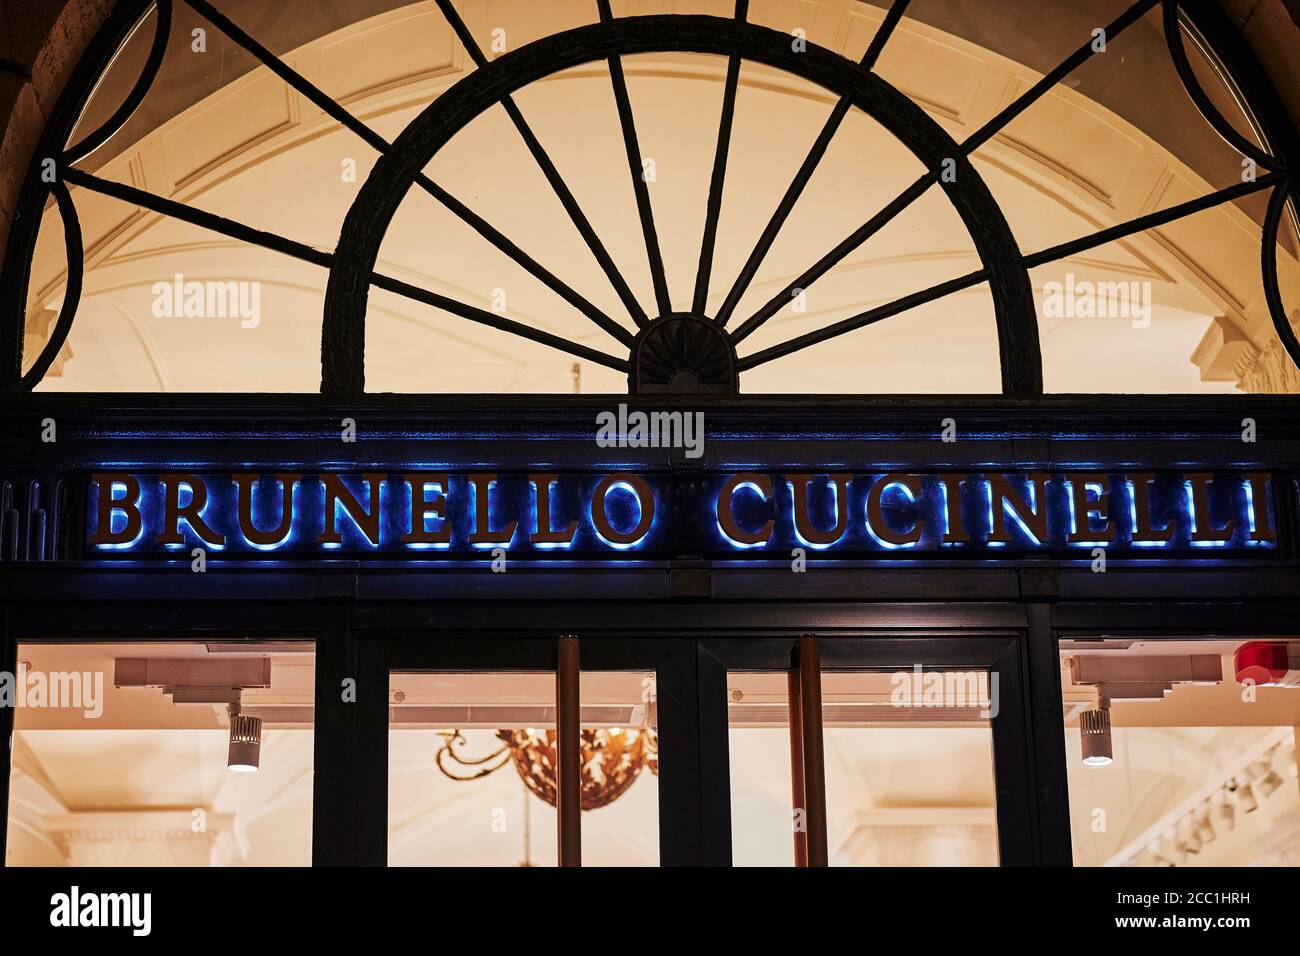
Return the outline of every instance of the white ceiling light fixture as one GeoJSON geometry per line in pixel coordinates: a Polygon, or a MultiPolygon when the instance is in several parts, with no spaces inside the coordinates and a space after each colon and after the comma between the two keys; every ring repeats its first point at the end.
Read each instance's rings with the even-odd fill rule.
{"type": "MultiPolygon", "coordinates": [[[[115,663],[115,687],[158,687],[176,704],[199,704],[226,705],[229,721],[228,769],[235,772],[250,773],[259,769],[262,717],[241,714],[242,695],[248,689],[268,689],[271,684],[272,662],[270,655],[220,657],[150,658],[116,658],[115,663]]],[[[207,648],[214,653],[214,645],[207,648]]]]}
{"type": "Polygon", "coordinates": [[[1098,697],[1096,708],[1082,712],[1079,719],[1084,764],[1093,767],[1107,766],[1113,762],[1110,710],[1112,701],[1160,701],[1179,684],[1216,684],[1222,681],[1222,660],[1217,654],[1199,654],[1116,656],[1105,653],[1079,653],[1069,658],[1069,677],[1074,685],[1095,687],[1098,697]]]}
{"type": "Polygon", "coordinates": [[[1108,701],[1102,698],[1097,708],[1085,711],[1080,714],[1079,723],[1081,739],[1082,761],[1086,766],[1099,767],[1111,765],[1113,757],[1111,726],[1108,701]]]}
{"type": "Polygon", "coordinates": [[[260,717],[245,715],[240,713],[238,704],[232,704],[229,709],[230,717],[230,731],[228,755],[228,769],[235,772],[248,773],[255,772],[259,769],[262,721],[260,717]]]}

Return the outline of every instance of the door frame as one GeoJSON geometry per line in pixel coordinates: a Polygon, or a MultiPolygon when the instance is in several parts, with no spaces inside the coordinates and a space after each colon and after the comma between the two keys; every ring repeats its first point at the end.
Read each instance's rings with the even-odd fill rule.
{"type": "MultiPolygon", "coordinates": [[[[570,631],[476,633],[466,630],[453,637],[440,630],[354,630],[349,634],[358,654],[355,843],[337,847],[353,864],[387,865],[389,674],[393,671],[555,671],[558,638],[567,632],[579,636],[582,670],[652,670],[656,673],[660,746],[660,865],[732,865],[732,845],[727,707],[727,670],[789,671],[793,648],[804,631],[730,633],[723,637],[574,628],[570,631]]],[[[820,632],[823,670],[926,667],[984,668],[999,673],[999,712],[992,722],[1000,863],[1005,866],[1071,865],[1069,818],[1059,664],[1049,605],[1030,605],[1027,628],[841,629],[820,632]]]]}
{"type": "MultiPolygon", "coordinates": [[[[1044,834],[1058,830],[1043,820],[1037,785],[1034,716],[1043,711],[1030,699],[1028,639],[1025,632],[915,633],[887,632],[853,636],[819,636],[822,671],[910,670],[917,665],[934,670],[959,668],[982,669],[998,674],[998,711],[991,720],[996,812],[1000,866],[1026,866],[1060,862],[1060,848],[1045,844],[1044,834]]],[[[790,672],[797,638],[731,638],[705,641],[703,650],[715,658],[724,680],[728,671],[790,672]]],[[[1059,772],[1064,773],[1063,726],[1056,731],[1055,738],[1062,741],[1059,772]]],[[[1066,865],[1068,861],[1068,807],[1062,805],[1057,812],[1065,812],[1066,865]]],[[[1062,725],[1059,692],[1055,704],[1056,723],[1062,725]]],[[[729,761],[722,761],[723,772],[729,771],[729,761]]]]}
{"type": "MultiPolygon", "coordinates": [[[[160,597],[112,601],[107,616],[104,603],[88,600],[0,602],[0,664],[13,671],[20,641],[71,642],[90,640],[178,641],[211,639],[297,637],[316,641],[312,866],[386,864],[386,750],[386,695],[366,695],[364,686],[387,686],[385,666],[416,666],[434,648],[464,642],[470,654],[501,667],[552,669],[557,636],[575,632],[583,642],[582,664],[589,669],[653,669],[657,675],[661,733],[674,744],[660,756],[661,864],[729,866],[732,858],[728,753],[725,647],[776,641],[792,646],[802,632],[869,643],[877,637],[939,635],[967,641],[991,632],[1020,635],[1033,671],[1029,692],[1037,763],[1037,862],[1071,864],[1059,667],[1049,605],[1029,605],[1027,632],[1025,605],[921,603],[904,606],[859,604],[777,605],[648,602],[635,611],[597,603],[475,606],[320,598],[312,602],[223,600],[237,590],[232,580],[204,601],[160,597]],[[545,628],[522,631],[510,626],[522,615],[545,628]]],[[[0,766],[0,811],[7,811],[9,759],[0,766]]],[[[12,710],[0,708],[0,739],[11,741],[12,710]]]]}
{"type": "MultiPolygon", "coordinates": [[[[353,854],[352,862],[372,866],[387,866],[388,836],[388,784],[389,678],[393,671],[469,673],[476,672],[556,671],[558,634],[533,633],[512,635],[467,633],[452,637],[430,633],[353,631],[358,654],[356,779],[358,789],[355,845],[339,848],[353,854]]],[[[640,637],[626,633],[618,636],[578,635],[582,671],[654,671],[656,678],[658,733],[660,742],[658,788],[660,859],[661,866],[698,865],[721,860],[720,849],[713,844],[721,832],[727,833],[726,854],[730,854],[729,831],[710,826],[711,813],[704,805],[706,792],[716,792],[716,781],[710,787],[702,747],[696,640],[682,637],[640,637]]]]}

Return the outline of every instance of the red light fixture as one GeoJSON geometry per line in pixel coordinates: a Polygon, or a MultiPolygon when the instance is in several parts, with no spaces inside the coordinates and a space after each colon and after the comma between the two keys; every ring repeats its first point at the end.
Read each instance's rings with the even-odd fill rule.
{"type": "Polygon", "coordinates": [[[1234,655],[1234,671],[1237,682],[1242,684],[1253,683],[1257,686],[1300,686],[1300,654],[1285,641],[1250,641],[1238,647],[1234,655]]]}

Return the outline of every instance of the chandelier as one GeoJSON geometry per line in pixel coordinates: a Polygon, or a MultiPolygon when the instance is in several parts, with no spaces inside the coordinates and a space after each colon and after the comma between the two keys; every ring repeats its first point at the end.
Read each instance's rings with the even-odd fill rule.
{"type": "MultiPolygon", "coordinates": [[[[436,755],[436,764],[444,775],[455,781],[470,781],[486,776],[511,763],[528,790],[552,807],[557,803],[557,772],[556,731],[522,730],[498,730],[496,736],[503,745],[485,756],[471,757],[463,752],[468,743],[459,730],[442,731],[443,743],[436,755]]],[[[645,768],[658,776],[658,750],[657,733],[651,729],[610,728],[582,730],[580,736],[580,782],[582,811],[605,807],[624,794],[645,768]]]]}

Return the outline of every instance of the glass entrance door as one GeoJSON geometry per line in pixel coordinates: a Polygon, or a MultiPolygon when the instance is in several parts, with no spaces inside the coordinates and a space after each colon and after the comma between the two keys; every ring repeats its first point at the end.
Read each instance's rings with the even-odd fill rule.
{"type": "Polygon", "coordinates": [[[1017,635],[953,637],[743,637],[714,640],[552,636],[443,638],[362,634],[359,734],[361,842],[366,862],[381,865],[516,866],[593,865],[1021,865],[1034,862],[1035,816],[1022,680],[1023,646],[1017,635]]]}
{"type": "Polygon", "coordinates": [[[557,865],[636,866],[699,862],[692,831],[699,784],[691,755],[697,730],[693,676],[694,641],[554,637],[422,639],[418,636],[360,638],[364,838],[369,861],[394,866],[553,866],[557,865]],[[576,779],[564,775],[567,755],[575,756],[576,779]],[[581,809],[565,814],[566,797],[581,809]]]}
{"type": "Polygon", "coordinates": [[[1024,774],[1026,754],[1020,692],[1018,643],[1014,637],[903,638],[870,637],[724,641],[710,643],[726,673],[732,855],[736,866],[987,866],[1029,859],[1029,803],[1024,774]]]}

